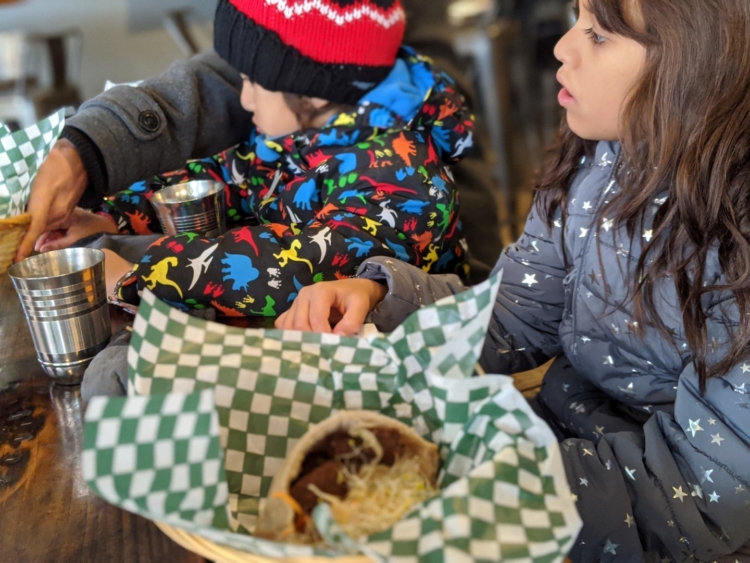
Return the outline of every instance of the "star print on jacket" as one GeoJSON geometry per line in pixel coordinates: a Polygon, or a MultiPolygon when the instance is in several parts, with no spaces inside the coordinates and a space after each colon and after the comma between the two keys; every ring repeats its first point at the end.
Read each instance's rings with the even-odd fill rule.
{"type": "Polygon", "coordinates": [[[474,118],[450,79],[406,47],[390,76],[362,99],[353,112],[337,115],[324,127],[271,140],[253,130],[248,141],[206,160],[191,162],[187,168],[136,185],[108,200],[106,208],[125,232],[144,234],[158,230],[158,221],[148,198],[161,187],[196,179],[212,179],[224,183],[229,232],[213,240],[192,234],[163,238],[153,245],[131,274],[122,280],[118,297],[125,303],[138,304],[138,291],[146,287],[173,306],[186,310],[213,307],[226,316],[278,315],[287,309],[302,287],[321,281],[351,277],[363,260],[375,256],[395,257],[430,273],[465,273],[466,251],[459,218],[457,192],[448,166],[468,154],[473,144],[474,118]]]}

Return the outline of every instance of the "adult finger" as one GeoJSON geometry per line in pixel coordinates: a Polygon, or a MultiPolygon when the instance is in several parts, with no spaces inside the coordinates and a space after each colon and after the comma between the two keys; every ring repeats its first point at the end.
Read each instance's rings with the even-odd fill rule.
{"type": "MultiPolygon", "coordinates": [[[[77,236],[68,232],[62,236],[51,238],[44,242],[38,249],[39,252],[47,252],[67,248],[80,239],[77,236]]],[[[54,232],[60,232],[59,230],[54,232]]]]}
{"type": "Polygon", "coordinates": [[[19,262],[29,256],[34,247],[35,241],[45,232],[47,222],[48,208],[46,204],[38,198],[34,198],[29,204],[28,210],[31,215],[31,223],[26,233],[22,239],[18,250],[15,257],[15,262],[19,262]]]}
{"type": "Polygon", "coordinates": [[[311,331],[309,324],[309,300],[303,295],[299,295],[295,300],[293,309],[294,315],[292,325],[293,330],[311,331]]]}

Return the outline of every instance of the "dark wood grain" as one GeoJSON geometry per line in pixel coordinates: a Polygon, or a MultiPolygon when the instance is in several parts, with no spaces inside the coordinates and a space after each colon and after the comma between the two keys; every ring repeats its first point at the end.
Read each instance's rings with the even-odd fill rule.
{"type": "MultiPolygon", "coordinates": [[[[204,563],[204,559],[180,547],[164,536],[152,522],[107,504],[94,495],[82,479],[80,464],[84,405],[78,389],[52,385],[37,363],[32,341],[18,299],[7,275],[0,275],[0,561],[19,563],[155,562],[204,563]]],[[[127,320],[121,315],[114,315],[115,324],[127,320]]]]}

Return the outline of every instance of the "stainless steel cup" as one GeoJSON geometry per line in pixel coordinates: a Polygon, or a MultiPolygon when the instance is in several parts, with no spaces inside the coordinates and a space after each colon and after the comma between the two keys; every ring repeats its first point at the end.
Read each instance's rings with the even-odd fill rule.
{"type": "Polygon", "coordinates": [[[99,250],[84,248],[72,248],[46,253],[31,257],[11,267],[8,271],[22,303],[40,364],[46,373],[58,383],[66,385],[79,384],[87,367],[95,355],[107,345],[111,335],[110,319],[107,303],[104,269],[104,253],[99,250]]]}
{"type": "Polygon", "coordinates": [[[197,233],[213,239],[225,232],[225,203],[223,194],[224,185],[219,182],[201,180],[165,187],[154,194],[150,200],[159,218],[163,231],[169,235],[191,232],[197,233]]]}

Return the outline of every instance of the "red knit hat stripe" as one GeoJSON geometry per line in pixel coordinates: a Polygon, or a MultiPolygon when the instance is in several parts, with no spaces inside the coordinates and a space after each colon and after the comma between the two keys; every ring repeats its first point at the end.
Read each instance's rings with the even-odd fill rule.
{"type": "Polygon", "coordinates": [[[365,66],[391,66],[395,60],[403,36],[405,25],[405,13],[399,1],[386,10],[366,0],[347,6],[341,6],[330,0],[229,0],[236,9],[261,26],[277,33],[284,43],[298,50],[301,54],[321,63],[334,64],[349,64],[365,66]],[[325,38],[325,40],[311,40],[311,38],[325,38]]]}

